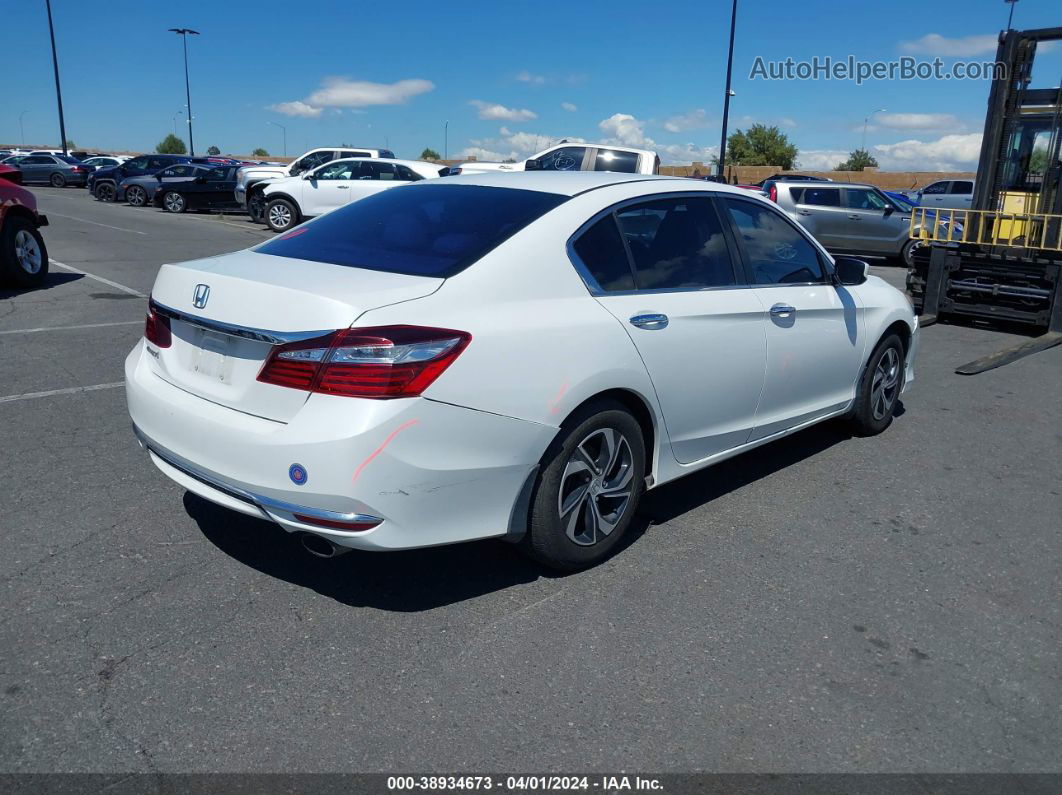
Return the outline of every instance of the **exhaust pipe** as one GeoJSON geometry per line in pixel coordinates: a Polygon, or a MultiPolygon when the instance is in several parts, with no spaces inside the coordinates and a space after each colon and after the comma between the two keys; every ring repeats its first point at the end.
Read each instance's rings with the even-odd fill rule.
{"type": "Polygon", "coordinates": [[[334,558],[352,551],[349,547],[342,547],[337,545],[325,538],[312,533],[303,533],[300,537],[301,544],[306,551],[315,557],[324,558],[334,558]]]}

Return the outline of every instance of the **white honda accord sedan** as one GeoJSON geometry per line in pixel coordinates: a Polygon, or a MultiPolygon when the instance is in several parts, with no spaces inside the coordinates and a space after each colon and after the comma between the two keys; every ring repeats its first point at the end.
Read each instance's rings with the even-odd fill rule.
{"type": "Polygon", "coordinates": [[[137,435],[159,469],[186,489],[223,506],[271,521],[302,537],[307,550],[327,557],[349,549],[393,550],[504,536],[550,567],[575,570],[605,558],[627,530],[644,491],[829,418],[845,418],[860,435],[879,433],[890,424],[900,395],[912,382],[919,327],[905,295],[869,273],[864,262],[832,256],[772,204],[738,187],[648,175],[531,172],[427,180],[365,198],[247,251],[162,267],[153,288],[144,336],[126,360],[128,406],[137,435]]]}

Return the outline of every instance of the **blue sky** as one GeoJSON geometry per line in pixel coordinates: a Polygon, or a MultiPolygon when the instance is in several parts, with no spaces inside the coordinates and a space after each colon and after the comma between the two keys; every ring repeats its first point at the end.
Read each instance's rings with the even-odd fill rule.
{"type": "MultiPolygon", "coordinates": [[[[658,149],[665,163],[708,158],[718,150],[729,20],[729,0],[560,4],[522,2],[145,2],[145,0],[53,0],[68,135],[82,148],[151,150],[185,109],[181,40],[168,27],[192,27],[203,35],[188,38],[196,146],[244,154],[257,146],[282,154],[282,131],[268,121],[286,125],[288,155],[328,144],[390,147],[401,157],[416,157],[426,145],[443,152],[446,120],[449,156],[524,157],[563,137],[612,141],[658,149]]],[[[908,55],[929,61],[938,54],[949,67],[955,60],[991,60],[1008,8],[1001,0],[858,2],[739,0],[730,130],[757,122],[779,125],[801,149],[800,166],[828,167],[860,144],[864,117],[876,109],[867,133],[867,146],[885,168],[974,168],[989,82],[978,80],[766,81],[748,79],[755,58],[892,60],[908,55]]],[[[0,102],[0,142],[19,143],[21,115],[27,143],[57,145],[59,138],[44,0],[5,4],[5,78],[0,102]]],[[[1015,28],[1062,25],[1058,0],[1019,0],[1015,28]]],[[[1062,76],[1062,46],[1037,57],[1036,83],[1056,86],[1062,76]]]]}

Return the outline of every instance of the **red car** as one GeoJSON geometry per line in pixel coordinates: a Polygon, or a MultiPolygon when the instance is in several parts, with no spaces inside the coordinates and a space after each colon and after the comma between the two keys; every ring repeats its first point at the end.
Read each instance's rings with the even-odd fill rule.
{"type": "Polygon", "coordinates": [[[33,194],[21,186],[21,172],[16,168],[0,165],[0,281],[19,288],[30,288],[40,286],[47,277],[49,262],[46,246],[39,228],[48,224],[47,217],[37,212],[36,200],[33,194]]]}

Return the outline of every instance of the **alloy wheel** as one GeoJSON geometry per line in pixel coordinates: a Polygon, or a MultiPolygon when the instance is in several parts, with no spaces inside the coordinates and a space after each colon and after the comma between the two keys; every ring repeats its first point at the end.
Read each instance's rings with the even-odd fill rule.
{"type": "Polygon", "coordinates": [[[286,205],[277,203],[269,207],[269,222],[274,228],[282,230],[287,228],[292,222],[292,214],[290,210],[286,205]]]}
{"type": "Polygon", "coordinates": [[[142,188],[134,186],[128,189],[126,193],[126,198],[129,204],[136,207],[143,206],[146,202],[146,193],[142,188]]]}
{"type": "Polygon", "coordinates": [[[182,195],[178,193],[167,193],[165,197],[165,207],[169,212],[178,213],[183,211],[185,203],[182,195]]]}
{"type": "Polygon", "coordinates": [[[15,257],[21,268],[29,275],[35,275],[40,271],[43,261],[41,250],[36,238],[29,231],[22,229],[15,234],[15,257]]]}
{"type": "Polygon", "coordinates": [[[115,187],[109,183],[103,183],[96,187],[95,191],[97,199],[104,202],[110,202],[114,200],[115,196],[115,187]]]}
{"type": "Polygon", "coordinates": [[[903,254],[904,264],[909,267],[913,267],[914,263],[914,257],[916,252],[926,245],[924,241],[917,239],[907,244],[903,254]]]}
{"type": "Polygon", "coordinates": [[[630,504],[634,486],[634,460],[630,444],[623,434],[611,427],[595,429],[575,447],[561,477],[558,505],[559,518],[569,539],[580,546],[591,546],[609,536],[623,518],[630,504]]]}
{"type": "Polygon", "coordinates": [[[882,420],[892,408],[898,394],[900,378],[900,357],[895,347],[889,347],[884,351],[875,368],[871,389],[871,408],[874,420],[882,420]]]}

